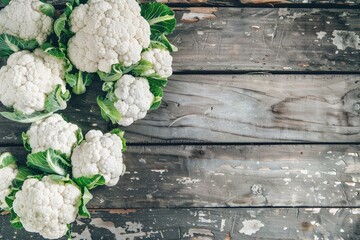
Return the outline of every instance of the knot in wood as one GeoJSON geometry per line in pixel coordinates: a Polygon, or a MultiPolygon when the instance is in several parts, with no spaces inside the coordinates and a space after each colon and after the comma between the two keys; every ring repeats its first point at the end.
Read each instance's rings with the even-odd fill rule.
{"type": "Polygon", "coordinates": [[[360,89],[358,88],[350,91],[345,94],[342,99],[343,101],[344,109],[345,111],[354,115],[359,115],[360,113],[360,89]]]}

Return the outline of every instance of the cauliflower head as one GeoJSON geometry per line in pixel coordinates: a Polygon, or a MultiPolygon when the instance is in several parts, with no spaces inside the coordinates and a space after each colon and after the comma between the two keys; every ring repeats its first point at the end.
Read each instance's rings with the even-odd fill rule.
{"type": "Polygon", "coordinates": [[[77,125],[66,122],[60,114],[54,114],[49,117],[38,121],[33,123],[27,132],[27,141],[31,148],[33,153],[44,151],[51,148],[65,154],[70,157],[73,148],[78,142],[78,134],[80,129],[77,125]]]}
{"type": "Polygon", "coordinates": [[[0,33],[6,33],[15,36],[24,40],[29,40],[36,39],[40,45],[44,43],[52,30],[53,19],[40,11],[40,7],[44,4],[39,0],[11,0],[9,4],[5,8],[0,11],[0,33]]]}
{"type": "Polygon", "coordinates": [[[114,103],[115,107],[121,115],[122,117],[118,124],[123,126],[127,126],[131,125],[135,121],[141,119],[145,117],[152,104],[154,100],[154,95],[151,93],[149,83],[147,79],[140,77],[134,77],[130,75],[124,75],[116,82],[115,86],[114,93],[116,100],[114,103]]]}
{"type": "Polygon", "coordinates": [[[73,165],[72,171],[74,178],[85,177],[90,177],[99,174],[103,176],[105,180],[105,184],[108,186],[112,186],[116,185],[125,168],[123,162],[122,151],[123,147],[121,138],[117,134],[108,133],[104,134],[98,130],[90,130],[85,136],[85,141],[75,148],[71,157],[72,167],[73,165]]]}
{"type": "Polygon", "coordinates": [[[12,181],[15,179],[18,172],[17,167],[15,163],[5,164],[4,165],[5,160],[4,159],[8,157],[12,157],[10,153],[2,153],[0,159],[1,157],[0,166],[0,209],[4,209],[8,207],[5,201],[6,195],[10,194],[11,190],[10,188],[12,184],[12,181]]]}
{"type": "Polygon", "coordinates": [[[26,231],[38,233],[45,238],[52,239],[56,239],[65,235],[68,229],[66,225],[75,221],[81,201],[82,194],[78,187],[69,183],[56,182],[46,175],[40,180],[32,178],[25,180],[21,190],[16,193],[14,202],[13,203],[13,210],[19,217],[22,224],[26,231]]]}
{"type": "Polygon", "coordinates": [[[31,114],[35,112],[45,110],[45,102],[47,95],[53,91],[57,85],[61,85],[62,89],[62,93],[66,91],[65,83],[63,80],[65,72],[64,63],[60,60],[45,53],[37,48],[33,54],[28,51],[20,51],[11,55],[7,61],[7,65],[3,66],[0,70],[0,100],[5,106],[14,108],[14,110],[24,114],[31,114]]]}
{"type": "Polygon", "coordinates": [[[99,70],[103,72],[109,73],[113,64],[120,63],[127,67],[136,63],[141,60],[141,53],[143,49],[148,47],[150,43],[150,27],[147,21],[141,15],[141,10],[139,4],[134,0],[89,0],[86,4],[82,4],[75,8],[70,16],[70,21],[71,29],[76,35],[69,40],[68,47],[68,55],[70,60],[79,70],[87,72],[95,72],[99,70]]]}
{"type": "Polygon", "coordinates": [[[172,74],[172,61],[173,59],[168,50],[164,49],[157,48],[153,48],[147,50],[142,53],[142,59],[143,59],[149,62],[153,65],[152,69],[149,70],[142,74],[145,76],[148,76],[154,74],[158,75],[163,78],[167,78],[171,76],[172,74]]]}

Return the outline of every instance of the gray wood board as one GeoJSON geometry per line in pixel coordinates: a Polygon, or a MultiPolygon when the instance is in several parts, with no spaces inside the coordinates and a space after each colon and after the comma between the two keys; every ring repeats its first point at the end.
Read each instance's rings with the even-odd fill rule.
{"type": "Polygon", "coordinates": [[[170,39],[180,50],[174,54],[174,69],[178,72],[183,72],[188,70],[199,71],[328,71],[359,71],[360,57],[359,51],[360,47],[359,42],[360,26],[358,22],[360,9],[313,9],[281,8],[277,9],[249,8],[189,8],[183,12],[180,8],[177,12],[179,23],[170,39]]]}
{"type": "MultiPolygon", "coordinates": [[[[154,0],[141,0],[138,2],[159,2],[167,4],[174,6],[180,6],[184,5],[191,6],[225,6],[229,7],[234,6],[243,6],[247,4],[265,6],[265,7],[272,6],[276,3],[276,6],[280,6],[283,4],[289,5],[296,4],[305,6],[310,5],[316,5],[320,4],[325,6],[329,4],[334,5],[332,4],[337,4],[340,6],[344,6],[348,5],[351,6],[358,5],[360,2],[359,0],[154,0]]],[[[60,8],[64,6],[67,0],[48,0],[47,2],[52,4],[60,8]]],[[[4,7],[4,4],[0,3],[0,8],[4,7]]]]}
{"type": "MultiPolygon", "coordinates": [[[[360,208],[355,209],[341,208],[300,208],[283,209],[279,208],[269,209],[258,208],[218,209],[202,209],[118,209],[94,211],[91,219],[79,219],[73,225],[73,235],[76,240],[106,239],[129,240],[145,239],[188,240],[226,240],[275,239],[292,240],[299,239],[308,240],[312,239],[355,240],[360,239],[360,208]]],[[[38,240],[42,239],[39,235],[19,230],[12,229],[9,223],[9,215],[0,216],[0,239],[31,239],[38,240]]]]}
{"type": "MultiPolygon", "coordinates": [[[[165,90],[165,96],[161,107],[157,110],[150,112],[145,119],[138,121],[130,127],[123,128],[126,132],[126,138],[130,143],[199,142],[307,142],[357,142],[360,138],[360,100],[359,75],[248,75],[176,75],[171,78],[165,90]]],[[[70,101],[69,106],[63,113],[71,122],[77,123],[86,131],[92,128],[100,129],[106,131],[110,127],[101,117],[99,109],[96,103],[96,96],[102,94],[100,82],[96,81],[85,95],[73,97],[70,101]]],[[[21,144],[21,132],[26,130],[29,125],[14,123],[0,117],[0,144],[21,144]]]]}
{"type": "Polygon", "coordinates": [[[175,72],[197,71],[297,71],[336,71],[349,72],[360,71],[360,42],[359,38],[360,32],[360,27],[358,23],[360,9],[271,8],[227,8],[205,7],[192,7],[190,8],[176,8],[176,14],[178,21],[177,28],[169,38],[180,50],[174,54],[173,68],[175,72]]]}
{"type": "MultiPolygon", "coordinates": [[[[89,204],[91,208],[104,208],[189,207],[211,207],[282,206],[291,207],[308,206],[327,207],[346,206],[357,207],[360,203],[360,163],[359,159],[360,145],[277,145],[261,146],[167,146],[129,147],[124,157],[127,171],[116,186],[110,188],[101,187],[93,191],[94,198],[89,204]]],[[[0,152],[11,151],[23,161],[25,160],[25,153],[23,149],[19,148],[0,148],[0,152]]]]}

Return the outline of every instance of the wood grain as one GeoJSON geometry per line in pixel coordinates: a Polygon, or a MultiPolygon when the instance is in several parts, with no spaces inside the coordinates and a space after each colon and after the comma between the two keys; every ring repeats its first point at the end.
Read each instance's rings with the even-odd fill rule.
{"type": "Polygon", "coordinates": [[[179,23],[171,39],[173,43],[179,47],[179,52],[174,54],[174,68],[178,73],[190,70],[197,71],[325,71],[359,71],[359,43],[360,27],[358,23],[359,9],[293,9],[281,8],[277,9],[241,8],[190,8],[186,11],[177,11],[179,23]]]}
{"type": "MultiPolygon", "coordinates": [[[[360,205],[359,189],[360,185],[360,145],[271,145],[269,146],[165,146],[129,147],[125,155],[125,162],[127,166],[127,172],[116,186],[111,188],[102,187],[93,191],[94,199],[89,203],[92,208],[141,208],[186,207],[257,207],[280,206],[296,207],[305,206],[324,207],[349,206],[355,207],[360,205]]],[[[11,151],[20,159],[25,160],[24,150],[20,148],[0,148],[0,152],[11,151]]]]}
{"type": "MultiPolygon", "coordinates": [[[[92,219],[79,219],[73,225],[73,235],[75,240],[107,239],[128,240],[148,239],[183,240],[240,240],[261,239],[267,240],[274,239],[294,240],[299,239],[309,240],[318,239],[339,239],[356,240],[360,238],[360,208],[355,209],[343,208],[322,208],[260,209],[256,208],[220,209],[208,208],[206,209],[113,209],[96,211],[92,212],[92,219]],[[252,224],[250,228],[245,227],[252,224]]],[[[11,229],[8,222],[9,216],[4,214],[0,219],[0,238],[9,239],[31,239],[38,240],[42,239],[39,235],[11,229]]]]}
{"type": "MultiPolygon", "coordinates": [[[[181,5],[197,6],[244,6],[244,4],[254,4],[259,5],[263,4],[269,6],[267,5],[274,4],[278,5],[285,4],[297,4],[301,5],[318,4],[326,5],[328,4],[349,5],[353,6],[354,5],[358,5],[360,2],[359,0],[301,0],[155,0],[156,2],[160,2],[174,6],[183,6],[181,5]]],[[[47,2],[59,7],[64,5],[67,0],[48,0],[47,2]]],[[[140,0],[140,2],[155,2],[152,0],[140,0]]],[[[4,6],[3,4],[0,4],[0,8],[4,6]]]]}
{"type": "MultiPolygon", "coordinates": [[[[360,120],[358,106],[360,100],[359,75],[248,75],[177,75],[173,76],[166,87],[164,101],[161,108],[148,114],[146,118],[137,122],[132,126],[125,128],[127,140],[131,143],[198,142],[272,142],[357,142],[360,138],[360,120]]],[[[63,115],[71,121],[79,124],[86,131],[92,128],[100,129],[106,131],[108,125],[101,117],[95,101],[96,95],[101,94],[101,82],[96,82],[84,96],[74,96],[63,115]]],[[[11,122],[0,117],[0,144],[21,144],[21,132],[26,130],[28,126],[11,122]]]]}

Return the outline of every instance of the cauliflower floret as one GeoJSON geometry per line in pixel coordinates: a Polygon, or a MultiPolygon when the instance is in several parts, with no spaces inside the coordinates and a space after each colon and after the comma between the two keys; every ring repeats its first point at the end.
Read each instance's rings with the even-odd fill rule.
{"type": "Polygon", "coordinates": [[[150,27],[147,21],[141,15],[141,10],[139,4],[134,0],[89,0],[86,4],[82,4],[75,8],[70,17],[71,29],[76,35],[68,42],[68,54],[71,61],[79,70],[89,72],[95,72],[99,70],[105,72],[110,72],[113,64],[121,63],[127,67],[140,61],[142,49],[147,48],[150,43],[150,27]]]}
{"type": "Polygon", "coordinates": [[[79,127],[75,124],[69,123],[64,120],[60,114],[54,114],[49,117],[33,123],[29,129],[26,134],[28,138],[28,143],[32,149],[32,153],[36,153],[38,152],[45,151],[50,148],[57,150],[65,154],[69,157],[71,155],[72,149],[76,144],[78,140],[77,137],[77,132],[79,131],[79,127]]]}
{"type": "Polygon", "coordinates": [[[81,192],[77,186],[67,183],[56,182],[46,175],[42,180],[34,179],[27,179],[24,183],[21,190],[16,193],[14,202],[13,203],[13,210],[18,215],[25,230],[38,233],[45,238],[52,239],[56,239],[65,235],[67,231],[67,225],[75,221],[78,212],[78,208],[81,202],[81,192]]]}
{"type": "Polygon", "coordinates": [[[45,102],[47,95],[53,91],[57,85],[61,84],[63,93],[66,91],[65,83],[63,80],[65,70],[64,69],[64,64],[62,61],[44,53],[40,49],[36,49],[34,53],[30,53],[29,51],[20,51],[13,54],[8,59],[7,64],[0,69],[0,100],[5,106],[15,108],[13,109],[24,114],[31,114],[37,111],[41,111],[45,110],[45,102]]]}
{"type": "Polygon", "coordinates": [[[172,74],[172,61],[173,59],[169,51],[168,51],[164,49],[154,48],[146,51],[142,53],[142,59],[143,59],[153,64],[153,68],[149,70],[144,73],[144,77],[152,74],[156,74],[160,76],[160,77],[167,78],[171,76],[172,74]]]}
{"type": "Polygon", "coordinates": [[[139,77],[134,77],[130,75],[123,75],[116,83],[114,92],[116,99],[114,105],[122,117],[118,124],[123,126],[127,126],[131,125],[135,121],[141,119],[145,117],[147,112],[150,108],[154,100],[154,95],[150,91],[150,87],[147,79],[139,77]]]}
{"type": "Polygon", "coordinates": [[[9,4],[5,8],[0,11],[0,33],[6,33],[20,38],[24,40],[29,40],[36,39],[40,45],[44,43],[52,30],[53,19],[51,17],[47,16],[40,11],[40,6],[45,4],[38,0],[11,0],[9,4]]]}
{"type": "Polygon", "coordinates": [[[0,209],[4,209],[8,207],[5,201],[5,197],[10,193],[10,186],[12,185],[12,181],[16,178],[17,172],[17,168],[15,164],[12,164],[0,169],[0,209]]]}
{"type": "Polygon", "coordinates": [[[125,168],[123,164],[122,151],[123,146],[121,138],[115,134],[109,133],[104,134],[98,130],[91,130],[86,134],[85,139],[81,144],[74,149],[71,157],[72,167],[73,165],[72,173],[75,178],[82,177],[89,177],[98,174],[102,175],[105,179],[105,184],[108,186],[112,186],[116,185],[125,168]]]}

